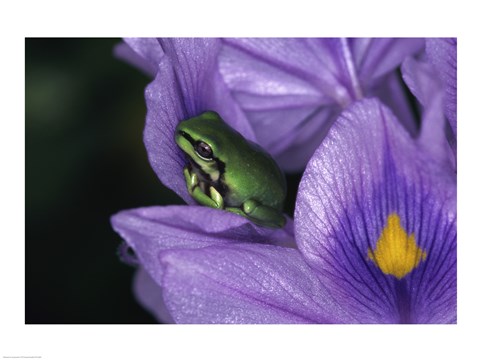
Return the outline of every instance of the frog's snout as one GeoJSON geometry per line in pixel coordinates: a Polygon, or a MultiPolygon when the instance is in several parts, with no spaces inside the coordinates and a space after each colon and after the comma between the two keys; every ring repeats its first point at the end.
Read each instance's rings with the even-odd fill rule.
{"type": "Polygon", "coordinates": [[[181,142],[181,139],[185,139],[187,138],[186,134],[187,135],[184,131],[178,128],[177,128],[175,132],[175,140],[178,145],[180,140],[181,142]]]}
{"type": "Polygon", "coordinates": [[[195,141],[192,136],[188,133],[182,130],[180,129],[182,128],[177,128],[175,134],[175,139],[178,145],[179,144],[180,146],[180,142],[185,142],[189,143],[193,146],[195,143],[195,141]]]}

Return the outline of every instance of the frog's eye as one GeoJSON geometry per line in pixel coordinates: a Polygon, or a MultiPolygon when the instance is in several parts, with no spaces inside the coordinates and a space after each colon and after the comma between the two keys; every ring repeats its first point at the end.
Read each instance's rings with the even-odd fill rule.
{"type": "Polygon", "coordinates": [[[210,146],[206,143],[202,141],[198,141],[195,145],[195,150],[198,155],[202,158],[209,160],[213,159],[213,152],[210,146]]]}

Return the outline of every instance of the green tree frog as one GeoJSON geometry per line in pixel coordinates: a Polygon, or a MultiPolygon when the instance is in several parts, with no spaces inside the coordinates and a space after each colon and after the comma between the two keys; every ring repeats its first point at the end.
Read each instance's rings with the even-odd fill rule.
{"type": "Polygon", "coordinates": [[[286,185],[284,175],[272,157],[258,145],[246,139],[238,132],[228,125],[216,112],[208,111],[196,117],[181,121],[176,128],[175,137],[176,142],[180,148],[187,156],[188,162],[183,171],[189,193],[199,204],[232,212],[243,216],[255,223],[262,226],[279,228],[284,226],[285,220],[282,211],[286,193],[286,185]]]}

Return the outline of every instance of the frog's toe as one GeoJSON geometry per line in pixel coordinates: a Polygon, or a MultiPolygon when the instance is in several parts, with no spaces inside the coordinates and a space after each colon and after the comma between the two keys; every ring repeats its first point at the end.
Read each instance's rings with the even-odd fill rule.
{"type": "Polygon", "coordinates": [[[243,206],[242,206],[245,213],[250,215],[251,214],[256,210],[259,205],[260,204],[256,201],[251,199],[244,202],[243,206]]]}
{"type": "Polygon", "coordinates": [[[224,201],[222,195],[212,186],[210,186],[210,198],[217,204],[216,208],[220,208],[220,209],[224,208],[224,201]]]}
{"type": "Polygon", "coordinates": [[[199,182],[198,175],[194,172],[190,172],[189,168],[187,167],[185,167],[183,173],[184,171],[184,175],[186,182],[187,188],[190,194],[192,194],[195,188],[198,186],[199,182]]]}
{"type": "Polygon", "coordinates": [[[263,205],[254,200],[248,200],[243,204],[243,208],[248,217],[254,222],[262,226],[272,227],[279,228],[283,227],[285,223],[285,219],[281,212],[269,206],[263,205]]]}

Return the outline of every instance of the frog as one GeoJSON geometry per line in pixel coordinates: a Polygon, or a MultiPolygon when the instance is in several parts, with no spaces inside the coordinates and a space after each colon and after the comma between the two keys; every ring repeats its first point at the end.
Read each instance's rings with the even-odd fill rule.
{"type": "Polygon", "coordinates": [[[285,218],[282,211],[286,195],[286,185],[285,176],[271,155],[259,145],[247,139],[224,120],[217,112],[208,110],[199,115],[179,122],[175,130],[175,142],[185,155],[186,161],[183,172],[188,192],[198,204],[218,209],[222,209],[245,217],[257,225],[272,228],[282,228],[285,224],[285,218]]]}

